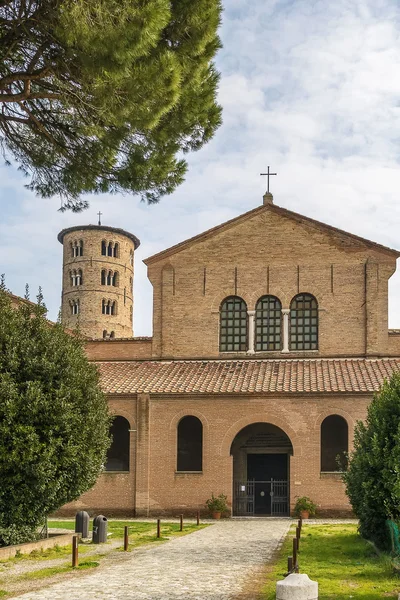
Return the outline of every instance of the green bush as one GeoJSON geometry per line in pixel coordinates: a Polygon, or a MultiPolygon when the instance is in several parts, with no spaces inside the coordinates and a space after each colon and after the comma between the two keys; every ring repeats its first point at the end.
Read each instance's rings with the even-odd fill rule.
{"type": "Polygon", "coordinates": [[[0,546],[23,542],[35,538],[37,527],[43,524],[46,516],[64,504],[77,498],[94,484],[101,470],[109,444],[109,417],[106,399],[100,388],[97,368],[88,362],[82,342],[77,335],[68,335],[60,324],[51,325],[45,318],[46,310],[39,295],[37,305],[23,303],[14,309],[3,284],[0,288],[0,546]]]}
{"type": "Polygon", "coordinates": [[[346,485],[346,490],[354,512],[361,522],[359,528],[362,536],[373,541],[380,549],[390,549],[390,540],[385,523],[386,519],[392,519],[398,521],[400,517],[400,373],[395,373],[389,382],[385,381],[380,393],[375,395],[373,400],[368,409],[366,423],[358,421],[355,428],[354,449],[349,458],[348,470],[343,475],[343,479],[346,485]]]}

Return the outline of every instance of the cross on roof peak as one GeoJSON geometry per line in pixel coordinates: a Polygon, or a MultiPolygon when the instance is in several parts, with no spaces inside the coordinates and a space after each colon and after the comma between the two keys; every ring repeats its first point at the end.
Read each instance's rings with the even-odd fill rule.
{"type": "Polygon", "coordinates": [[[268,166],[267,169],[267,173],[260,173],[260,176],[266,176],[267,178],[267,193],[271,193],[269,191],[269,180],[270,176],[274,176],[278,174],[276,173],[271,173],[270,170],[270,166],[268,166]]]}

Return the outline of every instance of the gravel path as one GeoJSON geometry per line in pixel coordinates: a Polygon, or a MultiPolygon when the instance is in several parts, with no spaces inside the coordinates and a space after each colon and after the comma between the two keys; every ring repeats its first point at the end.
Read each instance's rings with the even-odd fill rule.
{"type": "Polygon", "coordinates": [[[229,520],[216,523],[212,526],[186,536],[173,539],[159,546],[138,548],[129,553],[121,553],[117,558],[92,572],[35,592],[30,592],[17,597],[26,600],[202,600],[225,600],[236,597],[241,593],[249,578],[258,576],[286,534],[291,524],[291,519],[279,519],[263,520],[229,520]]]}

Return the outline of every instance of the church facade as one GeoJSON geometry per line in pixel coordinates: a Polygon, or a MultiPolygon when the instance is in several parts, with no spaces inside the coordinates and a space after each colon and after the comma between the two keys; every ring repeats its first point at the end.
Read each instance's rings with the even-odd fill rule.
{"type": "Polygon", "coordinates": [[[266,193],[261,206],[145,260],[153,290],[153,337],[139,338],[132,336],[133,284],[133,256],[140,240],[126,231],[104,226],[82,226],[61,231],[58,239],[64,245],[63,322],[72,328],[79,320],[81,331],[89,337],[87,344],[88,357],[97,363],[114,418],[112,429],[113,439],[105,468],[94,488],[61,510],[65,514],[84,509],[109,515],[142,516],[196,512],[212,494],[226,494],[232,515],[289,515],[298,497],[308,496],[316,503],[320,514],[337,515],[351,511],[339,473],[346,467],[346,454],[352,447],[355,421],[365,419],[367,406],[385,379],[400,367],[400,331],[388,329],[388,280],[394,273],[399,252],[274,205],[272,195],[266,193]]]}

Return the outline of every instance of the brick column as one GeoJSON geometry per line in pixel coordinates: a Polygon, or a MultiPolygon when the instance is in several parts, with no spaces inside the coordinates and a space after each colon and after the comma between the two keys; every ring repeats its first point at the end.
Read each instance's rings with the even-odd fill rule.
{"type": "Polygon", "coordinates": [[[135,512],[136,516],[149,516],[149,462],[150,440],[150,425],[149,421],[150,411],[150,398],[149,394],[137,394],[137,424],[136,447],[136,493],[135,512]]]}
{"type": "Polygon", "coordinates": [[[287,353],[289,352],[289,319],[290,309],[282,309],[283,319],[283,347],[282,352],[287,353]]]}

